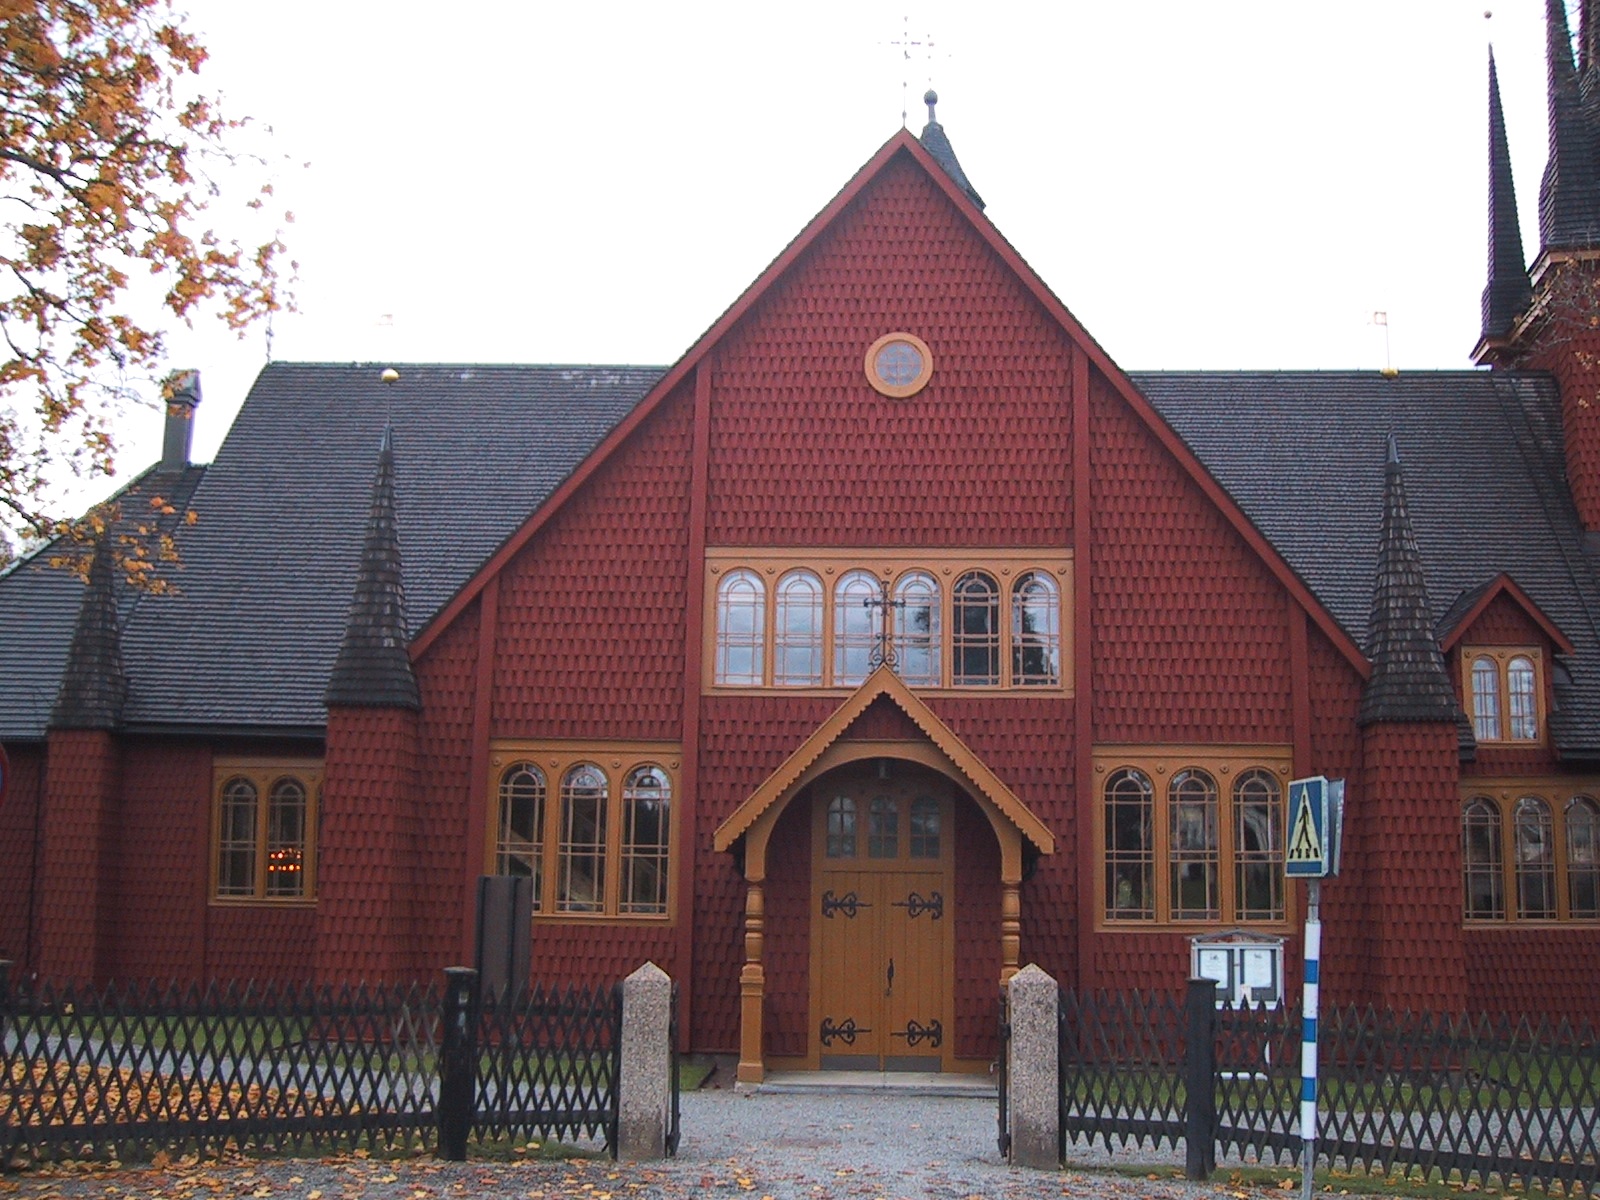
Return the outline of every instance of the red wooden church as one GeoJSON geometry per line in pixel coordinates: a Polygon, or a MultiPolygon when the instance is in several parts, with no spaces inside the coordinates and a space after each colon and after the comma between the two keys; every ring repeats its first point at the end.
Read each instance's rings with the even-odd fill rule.
{"type": "Polygon", "coordinates": [[[742,1079],[778,1066],[982,1067],[993,1057],[997,986],[1028,961],[1079,987],[1178,989],[1204,946],[1268,948],[1236,982],[1258,994],[1295,989],[1303,889],[1284,880],[1287,782],[1314,773],[1348,781],[1344,872],[1324,887],[1325,985],[1332,1001],[1600,1016],[1600,396],[1591,367],[1600,346],[1600,117],[1582,100],[1600,86],[1598,4],[1585,2],[1581,60],[1574,64],[1561,3],[1550,4],[1551,141],[1534,266],[1524,265],[1493,69],[1490,76],[1490,272],[1475,370],[1422,373],[1131,374],[1112,361],[986,217],[939,124],[894,135],[671,368],[272,364],[261,374],[214,464],[190,465],[186,432],[199,384],[177,378],[164,456],[121,499],[203,514],[175,532],[185,567],[175,595],[124,594],[99,558],[84,584],[35,556],[0,579],[0,728],[11,771],[0,819],[0,951],[51,977],[399,979],[471,959],[481,875],[531,879],[534,977],[609,981],[652,959],[681,982],[688,1046],[739,1055],[742,1079]]]}

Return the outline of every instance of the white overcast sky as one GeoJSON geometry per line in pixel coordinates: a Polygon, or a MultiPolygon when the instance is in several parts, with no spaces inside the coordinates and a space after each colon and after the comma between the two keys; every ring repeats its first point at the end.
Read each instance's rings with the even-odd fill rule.
{"type": "MultiPolygon", "coordinates": [[[[286,233],[300,266],[299,311],[275,321],[272,357],[291,360],[672,363],[900,125],[904,80],[913,132],[922,129],[929,76],[940,95],[939,117],[992,220],[1117,361],[1128,368],[1382,367],[1386,348],[1372,313],[1386,311],[1393,364],[1403,369],[1465,366],[1477,333],[1485,264],[1487,44],[1495,43],[1528,253],[1537,249],[1537,190],[1545,156],[1543,0],[1252,0],[1014,3],[883,2],[733,3],[414,2],[189,0],[190,24],[212,51],[203,81],[235,113],[272,127],[279,196],[298,218],[286,233]],[[899,48],[908,35],[934,50],[899,48]]],[[[207,326],[172,341],[174,365],[200,367],[206,391],[196,430],[196,458],[209,459],[267,353],[260,327],[239,343],[207,326]]],[[[125,415],[121,465],[135,471],[159,452],[159,416],[148,410],[125,415]]]]}

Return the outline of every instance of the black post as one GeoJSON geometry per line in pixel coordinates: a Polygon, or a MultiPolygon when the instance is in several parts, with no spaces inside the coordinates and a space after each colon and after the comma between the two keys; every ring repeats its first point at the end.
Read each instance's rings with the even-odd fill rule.
{"type": "Polygon", "coordinates": [[[467,1142],[474,1116],[477,1067],[477,1027],[479,1016],[479,974],[471,968],[447,967],[439,1061],[440,1083],[437,1117],[439,1132],[438,1157],[451,1161],[465,1161],[467,1142]]]}
{"type": "Polygon", "coordinates": [[[1193,977],[1188,982],[1186,997],[1187,1053],[1186,1070],[1185,1174],[1189,1180],[1207,1180],[1215,1165],[1216,1098],[1215,1093],[1215,1009],[1217,990],[1214,980],[1193,977]]]}

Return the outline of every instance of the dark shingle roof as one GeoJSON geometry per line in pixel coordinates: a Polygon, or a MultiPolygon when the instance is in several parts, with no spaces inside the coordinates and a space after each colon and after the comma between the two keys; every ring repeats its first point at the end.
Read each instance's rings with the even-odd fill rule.
{"type": "Polygon", "coordinates": [[[1557,711],[1550,722],[1559,747],[1571,756],[1600,754],[1600,590],[1566,486],[1560,438],[1560,401],[1554,382],[1544,375],[1462,371],[1407,373],[1388,380],[1373,372],[1276,372],[1132,373],[1132,379],[1358,644],[1366,646],[1383,508],[1385,435],[1392,430],[1406,470],[1409,510],[1435,621],[1454,608],[1462,594],[1508,572],[1573,643],[1577,652],[1556,673],[1557,711]]]}
{"type": "Polygon", "coordinates": [[[420,709],[420,695],[409,657],[402,560],[395,511],[395,461],[391,429],[384,430],[372,492],[370,515],[354,592],[344,633],[325,696],[325,704],[420,709]]]}
{"type": "MultiPolygon", "coordinates": [[[[52,559],[73,557],[85,551],[69,543],[51,542],[0,575],[0,738],[25,741],[42,740],[58,697],[85,590],[84,584],[73,570],[52,563],[52,559]]],[[[137,476],[109,502],[119,508],[123,524],[112,529],[116,534],[132,523],[149,524],[153,517],[156,527],[170,532],[181,523],[190,498],[205,472],[203,467],[186,467],[173,473],[156,467],[137,476]],[[148,501],[159,496],[172,511],[169,515],[152,514],[148,501]]],[[[118,584],[118,611],[124,624],[141,596],[118,584]]]]}
{"type": "MultiPolygon", "coordinates": [[[[264,369],[191,502],[199,521],[180,531],[178,594],[141,599],[124,627],[123,652],[130,685],[123,718],[128,728],[168,727],[317,732],[325,721],[324,693],[348,620],[366,526],[379,433],[391,419],[402,458],[396,477],[396,513],[411,636],[438,610],[640,399],[662,372],[658,367],[397,365],[401,379],[388,388],[378,379],[382,365],[274,363],[264,369]]],[[[56,663],[29,667],[29,684],[50,711],[77,605],[45,585],[18,599],[71,609],[48,645],[56,663]]],[[[0,723],[0,736],[20,736],[8,720],[0,723]]]]}

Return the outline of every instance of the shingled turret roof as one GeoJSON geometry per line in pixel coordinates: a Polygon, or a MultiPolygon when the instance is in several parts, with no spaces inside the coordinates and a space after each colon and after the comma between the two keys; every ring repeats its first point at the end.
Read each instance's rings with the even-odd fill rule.
{"type": "Polygon", "coordinates": [[[1516,321],[1532,303],[1532,291],[1521,237],[1509,150],[1494,58],[1491,50],[1489,58],[1489,221],[1487,283],[1482,294],[1482,339],[1487,340],[1503,338],[1510,333],[1516,321]]]}
{"type": "Polygon", "coordinates": [[[1364,689],[1358,721],[1362,726],[1381,721],[1456,721],[1459,707],[1436,640],[1418,546],[1411,527],[1398,448],[1391,434],[1385,466],[1384,497],[1378,568],[1374,586],[1367,652],[1373,669],[1364,689]]]}
{"type": "Polygon", "coordinates": [[[919,138],[923,146],[947,174],[967,195],[980,210],[985,209],[985,203],[967,178],[943,129],[935,117],[935,109],[938,99],[937,93],[931,89],[923,96],[928,108],[928,121],[919,138]]]}
{"type": "Polygon", "coordinates": [[[50,721],[51,728],[113,730],[119,722],[128,687],[121,653],[114,545],[109,529],[98,538],[91,557],[88,576],[70,646],[60,690],[50,721]]]}
{"type": "Polygon", "coordinates": [[[407,649],[408,636],[400,545],[395,506],[392,428],[384,428],[373,487],[369,521],[344,638],[332,670],[325,698],[327,704],[420,709],[420,696],[407,649]]]}

